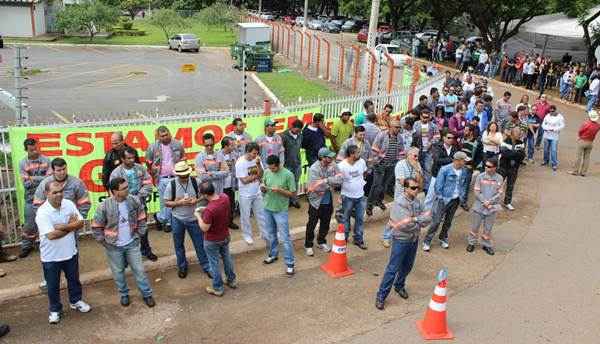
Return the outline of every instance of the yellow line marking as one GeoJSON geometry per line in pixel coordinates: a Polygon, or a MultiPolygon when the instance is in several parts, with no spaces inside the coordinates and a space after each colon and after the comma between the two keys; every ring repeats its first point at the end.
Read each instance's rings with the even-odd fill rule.
{"type": "Polygon", "coordinates": [[[53,110],[51,110],[52,114],[54,115],[62,121],[67,124],[70,124],[71,122],[61,114],[53,110]]]}
{"type": "Polygon", "coordinates": [[[137,75],[132,74],[128,74],[128,75],[111,78],[103,80],[96,81],[78,86],[78,87],[75,88],[85,87],[89,87],[100,86],[109,83],[114,82],[112,81],[124,80],[135,77],[137,75]]]}

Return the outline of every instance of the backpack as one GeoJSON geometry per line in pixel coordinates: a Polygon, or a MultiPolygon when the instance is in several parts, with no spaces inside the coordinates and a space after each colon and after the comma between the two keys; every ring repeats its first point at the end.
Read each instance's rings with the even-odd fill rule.
{"type": "MultiPolygon", "coordinates": [[[[171,179],[171,201],[175,201],[176,197],[176,178],[172,178],[174,179],[171,179]]],[[[195,178],[190,176],[190,178],[196,197],[198,197],[199,193],[198,185],[196,180],[195,178]]]]}

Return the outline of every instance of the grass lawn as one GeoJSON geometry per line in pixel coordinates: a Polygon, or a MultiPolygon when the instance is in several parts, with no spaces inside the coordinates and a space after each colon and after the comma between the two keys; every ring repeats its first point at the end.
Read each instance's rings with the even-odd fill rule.
{"type": "MultiPolygon", "coordinates": [[[[54,42],[80,44],[86,44],[90,43],[97,44],[132,45],[166,45],[166,39],[163,33],[159,28],[149,25],[145,19],[139,19],[134,21],[133,29],[145,31],[146,35],[142,36],[113,36],[109,38],[99,37],[90,42],[89,38],[81,37],[62,37],[54,42]]],[[[229,46],[237,40],[237,32],[234,30],[225,31],[222,27],[211,27],[198,23],[194,23],[177,33],[192,33],[198,36],[202,45],[207,46],[218,47],[229,46]]],[[[6,39],[8,42],[13,41],[21,41],[19,40],[6,39]]]]}
{"type": "Polygon", "coordinates": [[[287,104],[297,102],[301,96],[303,101],[311,101],[320,98],[336,96],[337,94],[322,84],[314,81],[309,80],[297,72],[289,70],[275,70],[270,73],[258,73],[258,76],[263,82],[279,99],[282,103],[287,104]]]}

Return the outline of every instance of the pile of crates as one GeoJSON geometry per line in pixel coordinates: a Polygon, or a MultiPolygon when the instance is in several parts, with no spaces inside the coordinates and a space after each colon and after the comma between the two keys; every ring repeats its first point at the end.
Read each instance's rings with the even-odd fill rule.
{"type": "Polygon", "coordinates": [[[242,68],[242,55],[244,50],[246,53],[246,70],[254,70],[258,72],[272,72],[272,67],[273,55],[270,43],[258,43],[254,45],[243,44],[238,42],[231,47],[231,55],[234,61],[234,68],[241,70],[242,68]]]}

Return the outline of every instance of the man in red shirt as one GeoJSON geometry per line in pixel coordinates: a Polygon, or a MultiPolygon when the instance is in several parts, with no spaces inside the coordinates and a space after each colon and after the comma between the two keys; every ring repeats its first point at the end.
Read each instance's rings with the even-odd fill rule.
{"type": "Polygon", "coordinates": [[[207,286],[206,290],[209,294],[217,296],[222,296],[224,292],[224,288],[220,270],[220,259],[222,259],[224,267],[224,271],[227,278],[226,285],[233,289],[237,288],[236,276],[234,270],[233,262],[229,250],[230,236],[228,228],[231,210],[228,196],[224,193],[216,194],[213,184],[209,182],[204,182],[199,185],[199,190],[209,203],[204,207],[200,207],[196,209],[195,214],[201,229],[204,234],[204,249],[208,258],[213,280],[212,286],[207,286]]]}
{"type": "MultiPolygon", "coordinates": [[[[539,98],[535,103],[532,108],[535,113],[540,120],[542,124],[545,117],[550,111],[550,104],[547,100],[546,94],[542,94],[539,98]]],[[[542,138],[543,134],[543,130],[538,130],[535,146],[539,149],[541,146],[542,138]]]]}
{"type": "Polygon", "coordinates": [[[577,159],[573,170],[568,172],[573,175],[585,176],[587,172],[589,164],[590,156],[593,146],[593,142],[600,128],[599,119],[599,114],[593,110],[588,113],[589,118],[583,122],[578,131],[577,159]]]}

